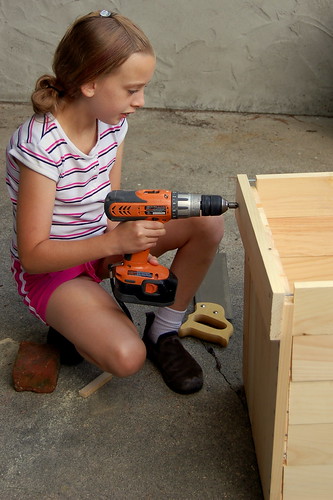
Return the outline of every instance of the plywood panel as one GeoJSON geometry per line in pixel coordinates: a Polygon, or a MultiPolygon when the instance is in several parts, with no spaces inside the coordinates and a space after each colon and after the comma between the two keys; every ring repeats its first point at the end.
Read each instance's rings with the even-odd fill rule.
{"type": "Polygon", "coordinates": [[[333,484],[333,465],[327,465],[325,466],[288,466],[284,468],[283,500],[332,500],[333,484]]]}
{"type": "Polygon", "coordinates": [[[292,256],[280,255],[281,263],[289,282],[290,289],[292,290],[295,281],[314,281],[333,280],[333,256],[329,255],[309,256],[300,255],[292,256]]]}
{"type": "Polygon", "coordinates": [[[309,425],[290,425],[288,431],[287,465],[322,465],[333,464],[333,424],[311,424],[309,425]]]}
{"type": "Polygon", "coordinates": [[[333,381],[322,381],[318,382],[290,382],[289,407],[289,421],[290,425],[301,424],[310,424],[333,423],[333,381]]]}
{"type": "MultiPolygon", "coordinates": [[[[333,256],[333,238],[329,236],[333,234],[333,217],[321,216],[319,219],[317,216],[299,217],[290,216],[283,218],[268,218],[269,225],[272,232],[274,243],[278,251],[281,256],[333,256]]],[[[332,200],[333,198],[333,190],[332,192],[332,200]]]]}
{"type": "Polygon", "coordinates": [[[322,173],[263,175],[258,175],[256,186],[267,217],[303,217],[315,215],[319,217],[326,216],[333,216],[333,172],[320,172],[322,173]]]}
{"type": "Polygon", "coordinates": [[[333,332],[332,318],[333,314],[333,281],[319,282],[296,282],[294,286],[294,314],[293,335],[300,335],[307,334],[311,335],[332,334],[333,332]]]}
{"type": "MultiPolygon", "coordinates": [[[[299,381],[333,380],[333,335],[302,335],[304,336],[294,336],[293,341],[292,370],[292,381],[299,381]]],[[[332,322],[332,334],[333,334],[333,320],[332,322]]]]}
{"type": "Polygon", "coordinates": [[[275,413],[273,445],[272,467],[271,478],[271,489],[270,500],[280,500],[282,477],[282,469],[285,459],[286,441],[288,422],[288,403],[290,375],[292,337],[290,333],[292,320],[293,308],[293,304],[287,302],[284,307],[283,315],[282,330],[279,349],[279,359],[277,379],[277,387],[275,413]]]}
{"type": "Polygon", "coordinates": [[[244,384],[255,447],[262,485],[266,498],[269,498],[269,494],[271,482],[271,472],[273,448],[275,404],[278,368],[278,341],[272,343],[269,339],[269,335],[262,317],[257,295],[253,286],[254,277],[249,269],[247,258],[245,258],[245,274],[246,278],[245,297],[246,307],[244,313],[244,384]]]}
{"type": "Polygon", "coordinates": [[[255,321],[256,315],[256,301],[252,286],[252,281],[251,272],[248,259],[245,252],[244,271],[244,300],[243,323],[243,380],[246,393],[248,409],[250,418],[252,421],[252,413],[254,394],[254,384],[253,380],[255,372],[256,362],[255,356],[256,350],[256,340],[255,331],[256,325],[255,321]]]}
{"type": "Polygon", "coordinates": [[[286,294],[289,294],[289,288],[286,291],[287,281],[283,279],[280,261],[272,250],[273,244],[268,233],[265,229],[260,213],[254,201],[253,192],[245,175],[238,175],[238,181],[236,198],[239,205],[236,214],[238,225],[252,272],[256,277],[252,287],[256,288],[261,310],[266,327],[272,339],[278,339],[281,333],[282,314],[283,306],[286,294]]]}
{"type": "Polygon", "coordinates": [[[282,329],[282,337],[280,341],[272,341],[263,320],[258,297],[253,286],[256,276],[251,273],[247,257],[245,255],[245,299],[244,322],[244,341],[243,345],[244,359],[243,367],[244,383],[261,480],[265,498],[273,500],[280,500],[282,477],[282,470],[284,455],[284,439],[286,434],[287,418],[288,389],[291,349],[291,335],[286,335],[290,330],[292,318],[292,304],[285,305],[283,314],[282,329]]]}

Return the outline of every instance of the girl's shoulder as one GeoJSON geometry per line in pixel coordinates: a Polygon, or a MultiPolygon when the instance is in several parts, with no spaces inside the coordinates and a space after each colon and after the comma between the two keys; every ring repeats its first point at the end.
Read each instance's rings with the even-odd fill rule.
{"type": "Polygon", "coordinates": [[[56,122],[54,118],[50,113],[45,115],[33,115],[28,119],[14,132],[15,142],[17,144],[21,144],[40,145],[42,142],[45,146],[49,141],[53,141],[55,136],[59,133],[58,128],[56,122]]]}
{"type": "Polygon", "coordinates": [[[13,134],[8,144],[6,151],[6,155],[8,168],[16,168],[12,160],[18,160],[33,170],[47,176],[56,181],[59,178],[62,161],[61,150],[57,147],[63,143],[56,123],[52,115],[33,115],[22,124],[13,134]]]}

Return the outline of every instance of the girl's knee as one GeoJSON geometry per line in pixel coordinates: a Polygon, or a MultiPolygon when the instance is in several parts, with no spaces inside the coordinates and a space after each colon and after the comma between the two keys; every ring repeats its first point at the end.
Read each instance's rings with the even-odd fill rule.
{"type": "Polygon", "coordinates": [[[194,229],[194,233],[198,238],[202,240],[204,244],[209,244],[218,245],[223,237],[224,231],[224,220],[222,216],[210,216],[197,218],[194,221],[196,225],[194,229]]]}
{"type": "Polygon", "coordinates": [[[146,356],[146,350],[142,341],[138,337],[135,341],[131,340],[126,342],[120,342],[115,349],[114,345],[111,350],[106,350],[103,355],[103,359],[101,361],[104,371],[108,371],[118,377],[126,377],[135,374],[141,369],[145,362],[146,356]]]}
{"type": "Polygon", "coordinates": [[[137,343],[134,349],[132,347],[126,346],[118,350],[117,356],[118,368],[118,377],[126,377],[134,374],[138,372],[143,366],[145,362],[146,358],[146,349],[142,341],[139,342],[141,343],[137,343]]]}

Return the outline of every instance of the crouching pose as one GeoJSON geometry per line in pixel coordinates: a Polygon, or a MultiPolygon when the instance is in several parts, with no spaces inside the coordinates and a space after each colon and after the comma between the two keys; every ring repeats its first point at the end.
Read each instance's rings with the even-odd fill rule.
{"type": "Polygon", "coordinates": [[[186,394],[200,390],[204,381],[201,367],[184,348],[177,334],[188,306],[213,259],[223,234],[223,217],[209,217],[172,220],[165,224],[154,221],[133,221],[118,225],[107,220],[102,205],[109,190],[120,188],[122,155],[129,116],[144,105],[144,89],[151,79],[155,68],[155,56],[152,46],[142,31],[126,17],[105,11],[91,13],[76,20],[63,37],[55,53],[53,64],[54,75],[45,75],[39,78],[32,96],[34,114],[13,134],[7,149],[7,185],[13,205],[14,227],[11,249],[13,274],[20,294],[32,313],[49,326],[48,341],[61,347],[63,363],[77,362],[83,358],[116,376],[125,377],[135,373],[142,367],[147,356],[159,369],[167,385],[174,391],[186,394]],[[171,269],[178,278],[178,287],[174,304],[147,315],[143,339],[110,294],[98,284],[108,276],[108,264],[118,261],[124,254],[140,252],[148,248],[151,254],[150,261],[154,264],[159,256],[172,249],[177,249],[171,269]]]}

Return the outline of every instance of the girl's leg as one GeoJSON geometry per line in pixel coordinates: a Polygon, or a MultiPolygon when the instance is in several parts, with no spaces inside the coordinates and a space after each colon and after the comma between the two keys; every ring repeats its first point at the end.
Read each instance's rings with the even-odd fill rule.
{"type": "Polygon", "coordinates": [[[195,294],[215,256],[220,242],[223,236],[224,228],[223,217],[220,216],[216,217],[203,217],[171,220],[165,225],[166,231],[166,235],[160,238],[156,246],[150,251],[154,255],[159,256],[168,251],[174,249],[178,249],[172,264],[171,269],[178,278],[178,284],[175,302],[170,308],[180,310],[185,310],[195,294]]]}
{"type": "Polygon", "coordinates": [[[169,221],[166,225],[166,235],[160,238],[156,246],[150,251],[154,255],[159,256],[169,250],[178,249],[171,267],[171,269],[178,278],[178,285],[175,301],[172,306],[158,309],[156,315],[151,314],[147,315],[147,322],[143,339],[146,345],[149,359],[153,361],[160,371],[164,380],[169,387],[176,392],[183,393],[191,393],[200,390],[203,384],[203,376],[201,368],[189,353],[185,350],[180,341],[177,332],[182,322],[184,315],[189,304],[206,273],[216,253],[220,241],[223,235],[223,217],[206,217],[201,218],[180,219],[169,221]]]}
{"type": "Polygon", "coordinates": [[[143,366],[146,356],[145,346],[141,340],[135,327],[107,292],[97,283],[84,276],[80,276],[60,285],[52,294],[47,305],[46,316],[47,323],[73,343],[78,351],[83,357],[103,370],[120,377],[124,377],[134,374],[143,366]]]}

